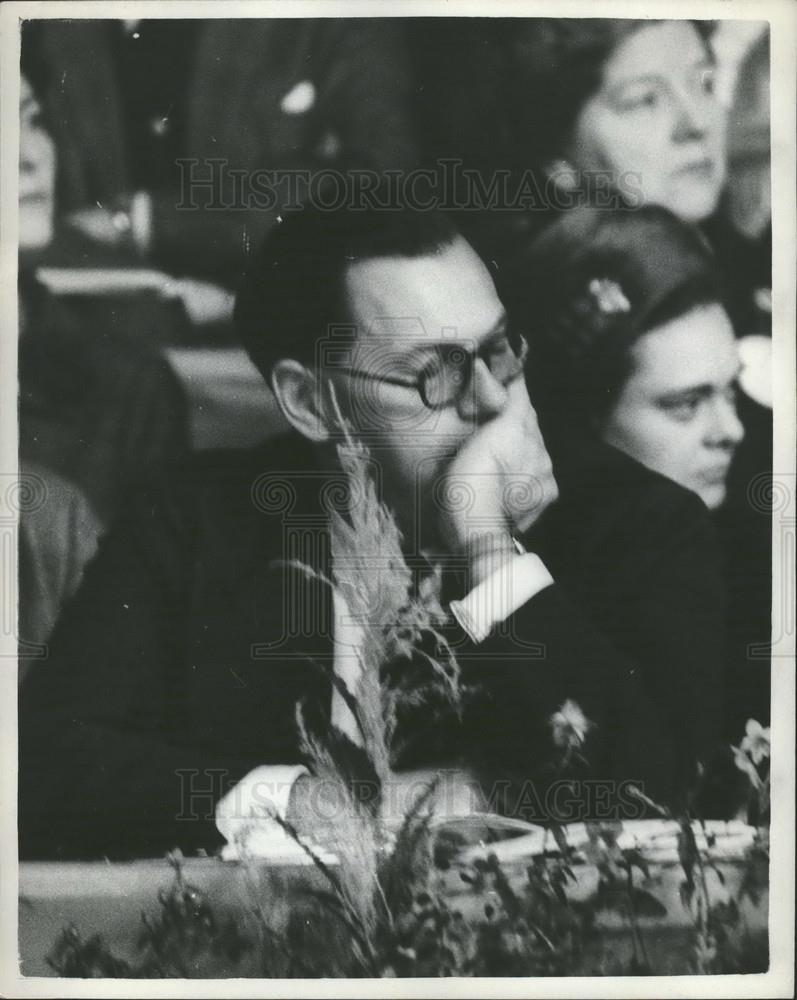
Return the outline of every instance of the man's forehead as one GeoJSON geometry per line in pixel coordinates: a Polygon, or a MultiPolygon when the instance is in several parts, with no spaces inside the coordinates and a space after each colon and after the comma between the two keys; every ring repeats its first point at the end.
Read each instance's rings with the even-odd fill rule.
{"type": "Polygon", "coordinates": [[[478,337],[483,330],[491,329],[504,313],[489,274],[481,261],[464,239],[460,239],[436,252],[417,257],[383,257],[354,262],[348,267],[344,280],[348,310],[361,338],[387,340],[407,345],[408,350],[422,342],[478,337]]]}

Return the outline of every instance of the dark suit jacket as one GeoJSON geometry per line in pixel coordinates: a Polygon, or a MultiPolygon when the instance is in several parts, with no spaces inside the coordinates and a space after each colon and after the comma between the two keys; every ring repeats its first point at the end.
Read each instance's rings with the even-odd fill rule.
{"type": "MultiPolygon", "coordinates": [[[[20,706],[21,851],[28,856],[153,854],[179,843],[183,848],[216,846],[212,804],[232,781],[259,764],[295,762],[298,758],[294,705],[300,697],[329,702],[329,684],[308,658],[332,660],[330,594],[273,562],[287,555],[313,563],[323,556],[324,521],[317,504],[324,477],[313,473],[309,448],[292,435],[248,452],[206,454],[180,480],[138,495],[89,568],[82,589],[55,630],[50,659],[31,670],[20,706]]],[[[441,742],[461,761],[501,775],[536,778],[551,750],[550,714],[572,698],[595,724],[584,750],[597,777],[636,779],[653,796],[669,796],[684,784],[692,762],[714,738],[720,676],[723,606],[712,530],[702,504],[691,494],[608,449],[575,474],[559,472],[562,496],[526,538],[527,547],[540,553],[557,581],[512,615],[509,635],[495,634],[477,648],[468,642],[457,649],[466,683],[482,685],[461,723],[422,731],[413,762],[440,760],[441,742]]]]}
{"type": "MultiPolygon", "coordinates": [[[[385,20],[335,18],[215,19],[201,22],[190,78],[184,157],[222,159],[228,168],[242,171],[355,167],[407,169],[415,164],[416,152],[408,105],[410,82],[399,27],[385,20]],[[283,99],[304,80],[314,85],[315,99],[310,107],[292,114],[283,107],[283,99]]],[[[44,104],[59,152],[59,205],[64,211],[99,202],[106,206],[130,189],[128,148],[107,20],[45,21],[32,40],[48,73],[44,104]]],[[[155,254],[164,266],[215,273],[225,260],[240,266],[242,245],[257,246],[280,210],[176,210],[181,198],[176,190],[159,193],[154,222],[155,254]]],[[[204,166],[196,173],[207,176],[204,166]]]]}

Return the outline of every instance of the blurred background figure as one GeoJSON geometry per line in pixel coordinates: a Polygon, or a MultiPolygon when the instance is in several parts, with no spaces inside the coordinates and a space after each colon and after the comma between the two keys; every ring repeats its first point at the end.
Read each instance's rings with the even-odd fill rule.
{"type": "MultiPolygon", "coordinates": [[[[728,83],[730,97],[727,141],[729,164],[726,198],[727,214],[735,229],[745,235],[752,244],[760,247],[761,264],[766,264],[765,251],[769,249],[771,218],[770,45],[768,26],[755,23],[742,25],[722,23],[715,34],[714,45],[721,59],[725,56],[723,49],[733,26],[738,36],[743,26],[747,28],[746,45],[738,43],[735,60],[736,72],[728,83]]],[[[761,268],[757,275],[765,285],[770,270],[761,268]]]]}
{"type": "Polygon", "coordinates": [[[376,19],[259,19],[30,20],[23,25],[22,62],[44,107],[58,153],[56,235],[41,257],[40,282],[81,316],[79,324],[151,343],[167,359],[187,399],[190,440],[195,448],[251,446],[283,427],[276,404],[236,339],[232,326],[233,291],[248,258],[285,207],[298,208],[308,196],[308,186],[325,178],[335,192],[335,171],[357,168],[404,170],[414,166],[417,153],[408,101],[410,86],[401,22],[376,19]]]}
{"type": "MultiPolygon", "coordinates": [[[[66,600],[76,591],[85,565],[94,553],[100,528],[99,521],[82,492],[70,482],[49,469],[27,461],[22,448],[20,458],[20,495],[28,499],[20,505],[19,536],[19,684],[23,681],[31,662],[45,653],[47,639],[66,600]]],[[[19,211],[20,263],[26,263],[51,242],[53,230],[55,165],[55,153],[52,141],[42,122],[39,107],[28,81],[23,77],[21,81],[20,114],[19,211]]],[[[24,299],[20,304],[22,326],[27,327],[24,299]]]]}
{"type": "Polygon", "coordinates": [[[202,277],[223,284],[237,280],[250,247],[256,248],[288,201],[296,207],[306,194],[307,182],[298,177],[278,187],[276,203],[259,208],[247,202],[253,170],[316,171],[352,167],[406,169],[414,165],[416,153],[407,106],[409,83],[399,29],[387,19],[266,19],[29,21],[27,47],[47,78],[41,98],[53,124],[59,156],[59,229],[79,232],[94,249],[123,249],[175,274],[202,277]],[[183,158],[199,161],[184,174],[177,161],[183,158]],[[190,192],[180,182],[190,173],[198,181],[190,192]],[[214,210],[204,210],[216,183],[214,210]],[[212,184],[210,159],[219,173],[212,184]]]}
{"type": "Polygon", "coordinates": [[[29,81],[23,76],[20,93],[19,284],[19,379],[20,455],[23,463],[35,463],[48,487],[48,498],[63,495],[62,480],[81,491],[103,525],[107,525],[119,510],[127,493],[149,470],[176,461],[187,452],[188,438],[184,396],[170,368],[148,342],[86,326],[66,302],[55,297],[38,281],[36,268],[54,233],[56,152],[29,81]]]}
{"type": "Polygon", "coordinates": [[[741,367],[734,330],[722,296],[722,282],[713,256],[700,233],[664,209],[650,206],[632,212],[583,207],[564,214],[520,253],[504,279],[504,296],[530,343],[528,374],[531,395],[553,455],[564,454],[572,462],[586,461],[598,441],[608,444],[697,494],[713,513],[722,546],[729,597],[730,650],[725,715],[727,737],[739,738],[748,717],[769,720],[769,662],[748,656],[749,647],[770,641],[770,521],[767,514],[734,496],[729,471],[745,431],[735,409],[741,367]]]}
{"type": "Polygon", "coordinates": [[[27,78],[23,75],[20,81],[20,133],[19,180],[19,250],[22,260],[26,260],[49,246],[53,237],[55,198],[56,154],[52,139],[44,124],[41,109],[27,78]]]}

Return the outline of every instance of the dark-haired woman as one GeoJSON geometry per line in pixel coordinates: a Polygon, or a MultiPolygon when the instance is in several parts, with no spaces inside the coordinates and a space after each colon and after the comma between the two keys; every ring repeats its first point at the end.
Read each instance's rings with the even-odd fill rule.
{"type": "Polygon", "coordinates": [[[519,156],[552,179],[563,194],[581,190],[589,175],[604,174],[634,205],[642,201],[665,207],[687,222],[705,222],[717,208],[726,178],[726,113],[715,92],[715,60],[710,41],[710,22],[676,21],[537,19],[526,21],[509,42],[508,82],[512,88],[508,111],[519,156]]]}
{"type": "Polygon", "coordinates": [[[749,651],[769,641],[770,550],[768,514],[729,492],[730,470],[744,431],[736,410],[737,385],[743,373],[733,327],[725,306],[715,261],[702,236],[664,209],[650,207],[631,212],[582,208],[565,214],[526,247],[504,274],[504,297],[530,338],[529,380],[532,398],[552,454],[568,467],[586,462],[599,443],[608,444],[697,494],[712,512],[723,542],[729,588],[730,636],[725,713],[726,737],[740,737],[749,716],[764,722],[769,718],[769,662],[749,651]]]}

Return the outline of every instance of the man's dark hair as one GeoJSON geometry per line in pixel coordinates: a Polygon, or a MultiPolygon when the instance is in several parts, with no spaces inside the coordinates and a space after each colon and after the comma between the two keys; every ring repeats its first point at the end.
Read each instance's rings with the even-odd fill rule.
{"type": "Polygon", "coordinates": [[[287,357],[312,365],[319,340],[327,335],[330,325],[349,323],[343,285],[347,266],[357,261],[395,256],[413,258],[436,253],[453,242],[458,233],[448,218],[440,213],[408,210],[344,209],[330,211],[309,208],[290,214],[277,224],[249,266],[237,296],[234,315],[236,328],[254,364],[266,379],[276,361],[287,357]]]}

